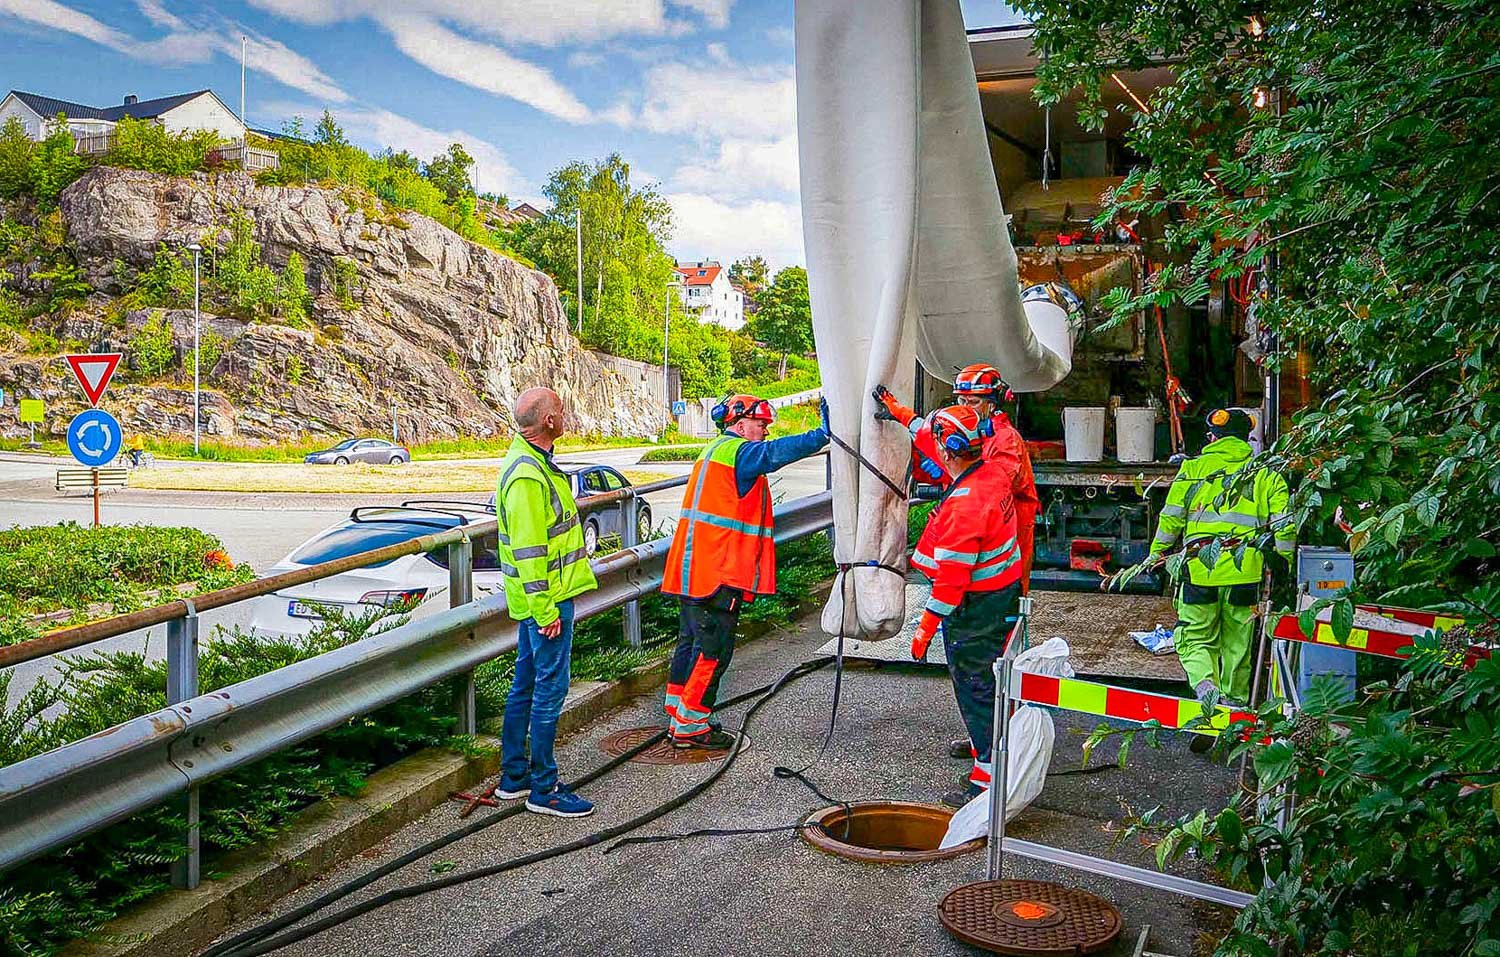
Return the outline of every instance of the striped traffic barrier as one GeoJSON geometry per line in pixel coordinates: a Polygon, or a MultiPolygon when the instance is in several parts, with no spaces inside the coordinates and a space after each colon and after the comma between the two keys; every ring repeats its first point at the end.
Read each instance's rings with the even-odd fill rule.
{"type": "Polygon", "coordinates": [[[1010,698],[1027,703],[1055,707],[1065,710],[1140,723],[1155,720],[1164,728],[1216,736],[1236,720],[1255,720],[1255,713],[1220,705],[1216,706],[1206,722],[1189,727],[1193,722],[1204,717],[1204,704],[1196,698],[1184,698],[1130,689],[1072,678],[1062,678],[1011,669],[1010,698]]]}
{"type": "MultiPolygon", "coordinates": [[[[1332,607],[1319,610],[1312,636],[1303,631],[1297,614],[1284,614],[1277,619],[1272,630],[1272,637],[1280,639],[1318,645],[1327,645],[1352,651],[1394,658],[1407,658],[1416,638],[1431,631],[1444,632],[1464,622],[1460,617],[1397,607],[1373,605],[1356,605],[1352,625],[1347,640],[1341,642],[1335,637],[1331,622],[1332,607]]],[[[1475,652],[1471,651],[1470,664],[1475,652]]]]}

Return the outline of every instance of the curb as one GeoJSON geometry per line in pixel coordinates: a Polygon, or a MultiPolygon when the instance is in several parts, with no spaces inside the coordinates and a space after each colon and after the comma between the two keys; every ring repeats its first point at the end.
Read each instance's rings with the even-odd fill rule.
{"type": "MultiPolygon", "coordinates": [[[[478,743],[489,752],[474,758],[442,748],[426,748],[372,774],[359,796],[330,798],[299,812],[281,835],[262,845],[234,851],[217,860],[209,872],[219,876],[190,891],[164,891],[104,925],[92,938],[72,941],[60,951],[61,957],[190,957],[238,923],[269,909],[276,901],[372,847],[447,800],[452,792],[467,789],[499,773],[499,717],[483,721],[478,743]]],[[[671,649],[663,647],[663,656],[612,682],[578,682],[571,687],[557,726],[560,736],[573,734],[635,697],[654,692],[664,684],[671,649]]],[[[747,624],[738,641],[755,641],[781,626],[755,622],[747,624]]],[[[820,583],[794,613],[800,616],[810,605],[825,600],[832,583],[820,583]]]]}

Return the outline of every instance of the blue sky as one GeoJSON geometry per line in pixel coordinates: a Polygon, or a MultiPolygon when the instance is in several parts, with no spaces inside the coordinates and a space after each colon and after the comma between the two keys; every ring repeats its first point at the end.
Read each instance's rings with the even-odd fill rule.
{"type": "MultiPolygon", "coordinates": [[[[540,190],[552,168],[618,151],[632,164],[634,178],[655,181],[674,206],[676,234],[669,248],[682,259],[714,258],[727,261],[760,252],[776,267],[803,261],[797,179],[791,0],[253,0],[208,4],[183,0],[0,0],[0,91],[16,88],[103,107],[131,92],[145,98],[209,87],[235,110],[240,92],[239,37],[248,35],[247,115],[251,126],[277,128],[294,114],[313,122],[324,107],[332,110],[357,144],[374,149],[390,145],[429,158],[457,138],[479,159],[479,187],[540,204],[540,190]]],[[[1014,21],[1014,14],[999,0],[963,0],[970,27],[1014,21]]]]}

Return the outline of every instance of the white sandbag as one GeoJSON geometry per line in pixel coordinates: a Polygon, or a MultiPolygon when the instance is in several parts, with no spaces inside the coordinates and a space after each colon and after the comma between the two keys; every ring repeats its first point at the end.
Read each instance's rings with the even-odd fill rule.
{"type": "MultiPolygon", "coordinates": [[[[968,362],[991,361],[1018,390],[1049,388],[1067,374],[1071,333],[1048,318],[1047,348],[1034,335],[1021,304],[1015,262],[987,148],[970,55],[957,0],[798,0],[795,10],[797,92],[802,205],[815,336],[833,430],[899,486],[906,472],[910,437],[898,424],[873,422],[872,388],[883,383],[911,397],[915,357],[932,373],[945,377],[968,362]]],[[[836,560],[902,566],[906,541],[906,502],[847,454],[832,448],[836,560]]],[[[822,620],[824,631],[875,641],[898,633],[904,617],[904,585],[899,576],[876,568],[856,567],[831,595],[822,620]]]]}
{"type": "MultiPolygon", "coordinates": [[[[1023,704],[1012,716],[1008,724],[1009,741],[1005,800],[1005,820],[1009,822],[1034,800],[1042,791],[1050,765],[1055,739],[1055,726],[1051,715],[1043,708],[1023,704]]],[[[990,796],[987,789],[954,813],[939,848],[951,847],[988,835],[990,819],[990,796]]],[[[1068,644],[1062,638],[1052,638],[1018,654],[1014,664],[1018,670],[1058,677],[1072,677],[1075,673],[1070,661],[1068,644]]]]}

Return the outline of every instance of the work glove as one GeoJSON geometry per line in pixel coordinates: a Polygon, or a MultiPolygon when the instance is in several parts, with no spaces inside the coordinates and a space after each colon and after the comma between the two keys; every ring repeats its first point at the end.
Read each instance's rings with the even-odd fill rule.
{"type": "Polygon", "coordinates": [[[896,417],[892,414],[887,404],[888,399],[892,398],[888,389],[883,384],[877,386],[871,393],[878,405],[873,417],[878,421],[897,421],[896,417]]]}
{"type": "Polygon", "coordinates": [[[914,410],[900,404],[885,386],[880,385],[871,393],[881,407],[875,413],[875,419],[895,421],[903,425],[909,425],[916,415],[914,410]]]}
{"type": "Polygon", "coordinates": [[[917,456],[917,467],[922,472],[934,483],[939,482],[945,477],[946,473],[942,466],[933,460],[925,456],[917,456]]]}
{"type": "Polygon", "coordinates": [[[931,642],[944,618],[925,608],[914,634],[911,646],[911,656],[914,661],[925,661],[931,642]]]}
{"type": "Polygon", "coordinates": [[[832,433],[829,417],[829,406],[826,397],[820,399],[819,409],[821,424],[821,428],[825,435],[831,435],[832,433]]]}

